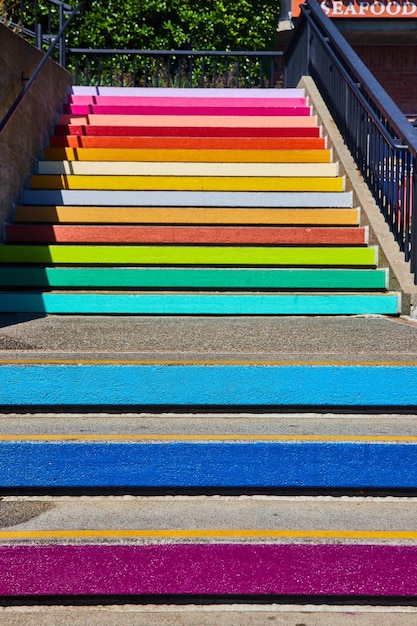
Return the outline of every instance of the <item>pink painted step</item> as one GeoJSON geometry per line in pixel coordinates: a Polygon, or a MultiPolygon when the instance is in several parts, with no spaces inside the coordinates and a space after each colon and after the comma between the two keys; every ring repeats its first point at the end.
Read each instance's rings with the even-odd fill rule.
{"type": "Polygon", "coordinates": [[[158,96],[160,97],[134,96],[129,97],[123,96],[84,96],[70,95],[68,98],[68,104],[81,105],[126,106],[155,106],[190,107],[209,106],[213,108],[220,107],[234,107],[239,108],[246,106],[261,108],[274,107],[303,107],[307,106],[307,99],[304,97],[292,98],[253,98],[249,97],[243,98],[218,97],[214,96],[209,98],[205,97],[178,97],[158,96]]]}

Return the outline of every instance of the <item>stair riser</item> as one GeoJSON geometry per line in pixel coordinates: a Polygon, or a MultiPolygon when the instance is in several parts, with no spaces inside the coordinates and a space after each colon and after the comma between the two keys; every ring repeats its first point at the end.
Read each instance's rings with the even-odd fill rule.
{"type": "MultiPolygon", "coordinates": [[[[281,441],[252,441],[250,435],[237,443],[226,442],[218,443],[209,442],[210,436],[197,437],[196,442],[160,441],[158,435],[154,435],[152,443],[144,443],[127,437],[125,442],[120,441],[123,435],[97,437],[107,441],[100,443],[82,440],[69,442],[61,439],[59,435],[41,435],[41,442],[32,436],[33,441],[21,441],[19,436],[0,437],[1,467],[1,489],[109,489],[121,487],[126,491],[134,489],[177,490],[188,491],[237,490],[267,493],[273,490],[313,490],[401,490],[417,488],[417,442],[413,437],[407,442],[381,442],[368,437],[366,442],[334,441],[323,436],[321,441],[311,442],[299,441],[287,442],[284,435],[281,441]]],[[[75,433],[71,439],[78,440],[75,433]]]]}
{"type": "Polygon", "coordinates": [[[375,266],[377,262],[377,252],[376,248],[320,247],[301,248],[287,247],[249,247],[189,246],[101,245],[99,249],[96,245],[6,245],[0,246],[0,263],[59,264],[68,263],[146,265],[233,265],[266,266],[285,265],[294,266],[298,265],[305,266],[315,265],[322,266],[346,265],[375,266]]]}
{"type": "Polygon", "coordinates": [[[367,245],[367,231],[363,228],[279,228],[263,227],[259,228],[247,227],[202,227],[160,226],[156,227],[136,226],[43,226],[7,224],[6,229],[6,242],[11,243],[109,243],[151,243],[184,244],[190,243],[211,244],[250,245],[254,244],[271,245],[367,245]]]}
{"type": "Polygon", "coordinates": [[[291,88],[281,89],[272,89],[266,90],[262,88],[244,89],[238,88],[216,89],[216,90],[204,88],[173,88],[147,87],[143,88],[139,87],[132,88],[120,87],[122,88],[112,87],[73,86],[71,90],[71,97],[76,96],[94,96],[117,97],[128,98],[132,97],[139,98],[147,97],[182,98],[180,99],[207,98],[211,99],[214,95],[217,99],[229,98],[248,99],[252,100],[254,98],[258,99],[271,98],[281,101],[282,98],[304,98],[305,94],[304,89],[291,88]]]}
{"type": "Polygon", "coordinates": [[[279,127],[275,128],[251,127],[228,127],[207,127],[203,125],[199,127],[163,126],[130,126],[124,125],[114,126],[110,125],[104,126],[94,125],[55,125],[53,134],[69,136],[126,137],[190,137],[225,138],[229,137],[280,138],[300,137],[305,138],[320,138],[320,129],[315,127],[279,127]]]}
{"type": "Polygon", "coordinates": [[[319,150],[327,148],[325,138],[320,137],[251,137],[155,137],[144,136],[140,137],[124,136],[101,136],[103,137],[66,135],[66,131],[64,128],[62,136],[50,136],[50,146],[58,148],[69,147],[77,148],[78,147],[106,149],[161,149],[204,150],[210,149],[227,150],[304,150],[308,149],[319,150]]]}
{"type": "Polygon", "coordinates": [[[155,163],[162,162],[183,162],[197,163],[201,162],[214,163],[226,163],[230,162],[258,164],[275,163],[330,163],[331,157],[331,150],[205,150],[186,150],[142,149],[80,148],[44,148],[44,159],[51,161],[75,161],[80,162],[85,161],[108,162],[151,162],[155,163]]]}
{"type": "Polygon", "coordinates": [[[310,225],[357,226],[359,222],[359,209],[299,209],[295,210],[279,209],[225,209],[213,207],[209,209],[191,208],[140,208],[118,207],[34,206],[16,206],[14,219],[18,222],[29,222],[68,223],[83,224],[87,223],[98,224],[126,224],[130,223],[143,224],[168,224],[179,225],[201,224],[272,225],[310,225]]]}
{"type": "Polygon", "coordinates": [[[243,177],[187,176],[84,176],[70,175],[66,176],[42,175],[32,175],[31,180],[31,188],[41,190],[56,189],[79,190],[140,191],[215,191],[250,192],[254,191],[267,192],[287,191],[294,192],[343,192],[345,188],[345,181],[343,177],[328,178],[324,177],[320,178],[284,178],[243,177]]]}
{"type": "Polygon", "coordinates": [[[257,163],[227,163],[221,161],[217,163],[201,162],[197,163],[191,162],[150,162],[146,163],[134,162],[91,162],[69,161],[43,161],[38,164],[37,171],[38,175],[72,175],[95,176],[176,176],[183,177],[187,176],[210,177],[262,177],[266,178],[277,177],[291,178],[302,177],[308,178],[319,177],[337,177],[339,173],[337,164],[331,163],[279,163],[275,164],[257,163]]]}
{"type": "Polygon", "coordinates": [[[104,315],[230,315],[238,316],[257,315],[398,315],[401,310],[401,304],[399,296],[395,294],[388,295],[332,294],[323,295],[293,294],[272,295],[268,294],[240,295],[233,294],[221,295],[176,295],[172,294],[164,295],[157,294],[151,295],[114,293],[110,294],[76,294],[38,293],[34,292],[18,293],[1,293],[0,311],[4,313],[29,313],[79,315],[85,314],[104,315]]]}
{"type": "Polygon", "coordinates": [[[207,97],[195,97],[192,95],[187,97],[169,96],[170,95],[150,97],[145,95],[139,97],[135,96],[126,97],[97,95],[95,96],[85,96],[69,95],[68,102],[64,107],[79,106],[87,107],[94,106],[119,107],[173,107],[177,111],[182,108],[199,107],[207,107],[209,102],[211,112],[219,107],[235,107],[239,109],[243,107],[255,107],[259,109],[264,109],[270,107],[307,107],[307,99],[304,97],[290,97],[286,96],[276,97],[228,97],[226,93],[222,98],[217,91],[216,96],[211,96],[208,101],[207,97]]]}
{"type": "Polygon", "coordinates": [[[67,595],[129,596],[134,595],[203,595],[304,596],[378,596],[414,597],[417,593],[416,546],[358,545],[249,545],[238,545],[219,543],[210,545],[193,544],[173,545],[71,545],[1,546],[0,551],[0,565],[3,575],[0,585],[0,596],[67,595]],[[349,576],[341,575],[348,570],[349,576]]]}
{"type": "Polygon", "coordinates": [[[232,192],[140,191],[60,190],[23,190],[22,195],[23,204],[34,205],[67,205],[111,207],[151,207],[194,207],[281,208],[352,208],[352,192],[318,192],[303,193],[285,192],[232,192]]]}
{"type": "Polygon", "coordinates": [[[289,100],[288,104],[280,103],[280,107],[270,103],[263,107],[253,106],[250,102],[243,104],[216,106],[214,111],[211,100],[209,106],[202,104],[188,106],[164,105],[127,104],[117,105],[105,105],[101,104],[79,105],[72,104],[63,106],[63,120],[66,116],[83,115],[106,115],[165,116],[221,116],[261,116],[265,117],[280,116],[311,116],[310,107],[293,104],[289,100]]]}
{"type": "Polygon", "coordinates": [[[22,267],[8,266],[0,269],[0,287],[12,287],[77,288],[92,289],[97,288],[130,289],[210,289],[231,290],[242,289],[247,290],[292,289],[345,290],[343,289],[362,290],[387,289],[387,272],[383,270],[293,270],[242,270],[210,269],[206,270],[196,269],[156,269],[126,268],[120,269],[108,267],[104,268],[22,267]]]}
{"type": "Polygon", "coordinates": [[[286,115],[274,117],[253,115],[249,116],[241,116],[233,114],[229,116],[221,115],[199,115],[189,116],[173,115],[169,116],[165,115],[154,116],[148,115],[89,115],[85,116],[60,114],[57,126],[67,125],[81,127],[85,126],[134,128],[141,127],[201,129],[214,128],[220,128],[281,129],[308,129],[317,127],[316,118],[310,115],[308,110],[308,115],[300,115],[292,116],[286,115]]]}
{"type": "Polygon", "coordinates": [[[140,406],[168,407],[172,406],[219,407],[309,407],[417,407],[417,370],[415,364],[379,365],[341,364],[235,365],[231,364],[217,365],[182,365],[166,363],[143,365],[80,364],[79,360],[68,366],[64,360],[62,365],[34,365],[20,361],[10,366],[5,361],[0,370],[0,400],[3,406],[140,406]]]}

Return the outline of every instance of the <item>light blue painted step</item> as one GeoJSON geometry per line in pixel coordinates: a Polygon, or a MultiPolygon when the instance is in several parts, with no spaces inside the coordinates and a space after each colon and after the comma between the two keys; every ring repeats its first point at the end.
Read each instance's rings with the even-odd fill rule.
{"type": "Polygon", "coordinates": [[[308,193],[292,192],[201,192],[173,191],[167,192],[149,191],[51,190],[33,190],[25,189],[23,193],[22,203],[30,205],[46,205],[93,206],[154,206],[197,207],[263,207],[276,208],[280,207],[297,208],[352,208],[352,192],[312,192],[308,193]]]}
{"type": "Polygon", "coordinates": [[[29,406],[104,406],[121,407],[126,406],[145,407],[193,406],[274,407],[417,407],[417,363],[378,364],[336,363],[325,364],[317,363],[259,364],[251,363],[211,364],[207,362],[184,365],[170,361],[117,364],[73,361],[71,365],[64,359],[62,364],[34,363],[22,361],[9,365],[5,360],[0,368],[0,402],[4,407],[29,406]]]}
{"type": "Polygon", "coordinates": [[[401,308],[400,295],[395,293],[379,294],[301,294],[294,293],[282,294],[253,294],[249,295],[223,294],[156,294],[124,293],[65,293],[31,292],[23,293],[5,292],[0,294],[0,311],[4,313],[19,313],[24,312],[58,314],[94,314],[171,315],[341,315],[376,314],[399,315],[401,308]]]}

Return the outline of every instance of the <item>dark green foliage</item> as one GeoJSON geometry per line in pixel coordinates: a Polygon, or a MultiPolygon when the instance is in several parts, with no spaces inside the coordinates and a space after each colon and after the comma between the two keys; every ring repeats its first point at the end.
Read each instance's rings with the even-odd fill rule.
{"type": "MultiPolygon", "coordinates": [[[[272,46],[279,12],[279,0],[106,0],[84,0],[82,7],[82,14],[72,26],[69,44],[74,47],[155,49],[262,50],[272,46]]],[[[1,6],[15,22],[21,22],[20,10],[23,5],[23,20],[26,25],[33,25],[34,2],[27,0],[22,3],[15,0],[0,0],[1,6]]],[[[44,23],[44,31],[48,25],[48,8],[52,8],[52,21],[57,23],[57,9],[44,0],[40,0],[38,4],[37,14],[44,23]]],[[[66,0],[67,4],[76,6],[78,0],[66,0]]]]}

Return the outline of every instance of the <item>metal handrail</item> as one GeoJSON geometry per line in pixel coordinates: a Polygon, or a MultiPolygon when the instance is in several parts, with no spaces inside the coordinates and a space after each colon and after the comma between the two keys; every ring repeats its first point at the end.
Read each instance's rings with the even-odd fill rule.
{"type": "Polygon", "coordinates": [[[214,86],[217,80],[223,81],[225,87],[246,85],[244,86],[275,87],[278,75],[283,74],[283,68],[276,61],[283,59],[283,51],[181,50],[164,50],[68,48],[68,67],[71,67],[77,83],[86,85],[149,86],[149,85],[170,87],[179,82],[183,86],[193,87],[198,86],[214,86]]]}
{"type": "Polygon", "coordinates": [[[301,15],[297,23],[294,35],[285,52],[285,86],[294,88],[304,74],[312,76],[358,167],[373,195],[400,248],[409,262],[417,285],[417,134],[415,129],[340,33],[315,0],[307,0],[301,7],[301,15]]]}
{"type": "Polygon", "coordinates": [[[0,134],[2,133],[32,86],[55,49],[62,39],[74,17],[78,13],[81,3],[79,3],[75,9],[73,9],[54,40],[51,44],[48,50],[39,63],[23,88],[0,123],[0,134]]]}

